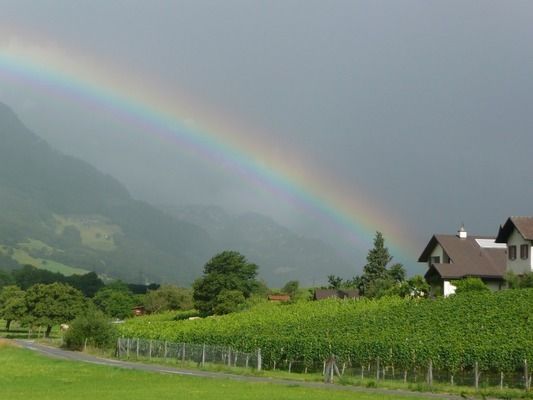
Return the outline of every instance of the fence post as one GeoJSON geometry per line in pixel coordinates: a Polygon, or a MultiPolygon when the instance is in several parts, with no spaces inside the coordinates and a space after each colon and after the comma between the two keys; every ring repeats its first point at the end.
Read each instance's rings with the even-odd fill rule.
{"type": "Polygon", "coordinates": [[[474,370],[475,376],[475,387],[477,391],[479,388],[479,366],[477,360],[475,363],[475,372],[474,370]]]}
{"type": "Polygon", "coordinates": [[[167,355],[167,342],[165,339],[164,344],[164,358],[166,361],[167,355]]]}
{"type": "Polygon", "coordinates": [[[116,353],[118,358],[122,357],[121,356],[120,349],[120,336],[117,340],[117,349],[116,353]]]}
{"type": "Polygon", "coordinates": [[[136,358],[139,359],[139,340],[137,337],[136,342],[136,358]]]}
{"type": "Polygon", "coordinates": [[[206,346],[204,342],[202,349],[202,359],[201,364],[203,368],[205,366],[206,346]]]}
{"type": "Polygon", "coordinates": [[[182,363],[185,362],[186,350],[186,345],[187,344],[183,343],[182,350],[182,363]]]}
{"type": "Polygon", "coordinates": [[[379,355],[376,360],[376,380],[379,381],[380,377],[380,360],[379,355]]]}
{"type": "Polygon", "coordinates": [[[531,381],[529,375],[527,359],[524,359],[524,372],[525,386],[525,390],[528,391],[529,391],[531,385],[531,381]]]}
{"type": "Polygon", "coordinates": [[[292,361],[293,360],[289,361],[288,370],[289,375],[291,373],[292,365],[292,361]]]}
{"type": "Polygon", "coordinates": [[[246,356],[245,367],[248,368],[249,366],[249,354],[246,354],[246,356]]]}
{"type": "Polygon", "coordinates": [[[228,366],[231,367],[231,348],[228,348],[227,358],[228,360],[228,366]]]}
{"type": "Polygon", "coordinates": [[[261,371],[262,369],[262,363],[261,350],[262,349],[258,348],[257,353],[257,371],[261,371]]]}
{"type": "Polygon", "coordinates": [[[126,357],[129,358],[130,350],[130,339],[128,338],[126,342],[126,357]]]}
{"type": "Polygon", "coordinates": [[[500,373],[500,390],[503,390],[504,374],[502,370],[500,373]]]}
{"type": "Polygon", "coordinates": [[[432,361],[430,358],[428,365],[427,382],[429,386],[432,386],[433,380],[433,376],[432,361]]]}
{"type": "Polygon", "coordinates": [[[152,340],[150,340],[149,343],[149,358],[151,361],[152,355],[152,340]]]}

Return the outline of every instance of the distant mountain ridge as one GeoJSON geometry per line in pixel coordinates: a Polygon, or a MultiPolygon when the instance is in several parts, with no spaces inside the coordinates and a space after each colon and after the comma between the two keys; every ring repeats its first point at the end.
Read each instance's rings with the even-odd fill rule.
{"type": "Polygon", "coordinates": [[[339,257],[332,248],[318,240],[305,238],[292,232],[264,215],[252,213],[233,215],[216,206],[158,207],[133,199],[126,188],[114,178],[99,171],[87,163],[57,151],[23,125],[9,107],[0,103],[0,268],[13,268],[15,261],[66,273],[90,271],[136,283],[159,282],[175,282],[187,286],[202,273],[203,266],[216,252],[229,249],[240,251],[251,261],[259,265],[259,275],[271,285],[280,286],[289,280],[296,279],[304,283],[323,282],[329,273],[345,273],[350,276],[351,266],[339,257]]]}
{"type": "Polygon", "coordinates": [[[241,252],[260,266],[260,274],[268,281],[279,287],[290,280],[298,280],[305,285],[321,284],[325,282],[328,274],[333,273],[348,276],[355,275],[355,268],[338,255],[332,247],[319,240],[307,238],[297,234],[276,222],[271,218],[261,214],[251,212],[233,215],[216,206],[188,205],[190,206],[161,206],[160,208],[182,220],[192,223],[200,227],[210,234],[217,249],[231,248],[241,252]]]}

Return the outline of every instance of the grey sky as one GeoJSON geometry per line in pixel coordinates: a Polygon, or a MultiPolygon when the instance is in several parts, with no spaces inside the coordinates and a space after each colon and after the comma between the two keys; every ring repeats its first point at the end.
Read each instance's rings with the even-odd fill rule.
{"type": "MultiPolygon", "coordinates": [[[[305,155],[305,159],[337,178],[340,185],[355,187],[405,224],[405,234],[422,247],[433,232],[453,232],[463,220],[470,232],[493,234],[508,215],[532,215],[533,187],[533,3],[529,1],[248,1],[16,1],[0,1],[1,45],[10,35],[38,45],[51,44],[114,62],[116,66],[191,95],[198,103],[257,128],[249,134],[268,136],[268,141],[305,155]]],[[[135,196],[154,202],[219,204],[233,211],[253,210],[270,214],[281,223],[336,242],[311,219],[226,172],[159,142],[146,143],[141,132],[130,131],[106,116],[96,116],[76,106],[0,82],[0,100],[12,106],[28,125],[55,146],[90,162],[124,182],[135,196]]],[[[359,250],[354,265],[362,266],[365,254],[359,250]]]]}

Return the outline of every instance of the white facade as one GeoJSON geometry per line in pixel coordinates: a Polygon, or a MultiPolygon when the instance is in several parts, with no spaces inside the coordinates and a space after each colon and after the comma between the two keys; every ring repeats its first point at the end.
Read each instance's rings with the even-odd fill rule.
{"type": "Polygon", "coordinates": [[[456,288],[450,281],[444,280],[443,283],[443,295],[444,297],[448,297],[450,295],[455,294],[456,288]]]}
{"type": "Polygon", "coordinates": [[[520,233],[515,229],[514,229],[507,241],[507,251],[508,255],[507,260],[507,271],[511,271],[516,274],[521,274],[533,272],[533,265],[531,252],[532,250],[531,241],[526,241],[520,233]],[[522,245],[528,246],[527,258],[523,259],[521,257],[521,252],[520,250],[522,245]],[[511,246],[515,246],[515,256],[514,260],[510,258],[510,250],[509,250],[511,246]]]}

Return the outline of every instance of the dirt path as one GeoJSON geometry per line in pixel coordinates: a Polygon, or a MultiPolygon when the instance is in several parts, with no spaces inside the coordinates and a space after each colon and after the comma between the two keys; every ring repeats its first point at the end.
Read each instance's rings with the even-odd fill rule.
{"type": "Polygon", "coordinates": [[[197,370],[190,370],[160,365],[136,363],[119,360],[98,357],[84,353],[65,350],[40,344],[30,340],[15,340],[16,343],[22,347],[35,351],[46,356],[68,360],[128,369],[147,371],[156,373],[173,374],[177,375],[201,377],[215,379],[229,379],[237,381],[250,382],[263,382],[284,385],[296,385],[331,390],[358,392],[377,393],[402,397],[403,396],[417,397],[429,399],[462,400],[460,396],[437,393],[415,392],[403,390],[383,389],[374,389],[352,386],[346,386],[334,384],[326,384],[319,382],[308,382],[276,378],[249,376],[217,372],[212,372],[197,370]]]}

